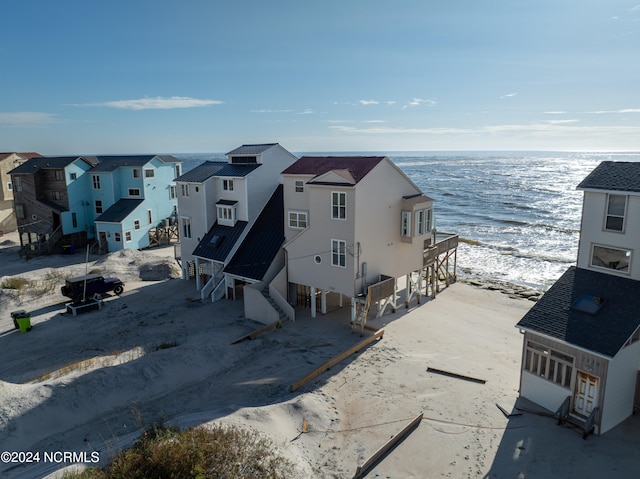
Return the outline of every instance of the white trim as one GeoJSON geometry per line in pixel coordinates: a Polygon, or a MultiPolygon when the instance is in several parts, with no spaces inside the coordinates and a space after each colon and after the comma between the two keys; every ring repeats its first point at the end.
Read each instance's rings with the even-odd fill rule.
{"type": "Polygon", "coordinates": [[[347,264],[347,249],[346,240],[335,239],[331,238],[331,266],[343,268],[346,268],[347,264]],[[334,263],[334,254],[338,254],[338,260],[343,257],[344,259],[344,265],[334,263]],[[334,249],[334,243],[337,243],[338,247],[337,253],[334,249]],[[340,250],[340,245],[344,245],[344,250],[342,253],[340,250]]]}

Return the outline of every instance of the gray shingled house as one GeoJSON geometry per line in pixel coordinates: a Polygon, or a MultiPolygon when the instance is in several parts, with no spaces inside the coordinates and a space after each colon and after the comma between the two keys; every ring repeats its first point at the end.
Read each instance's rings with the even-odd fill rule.
{"type": "Polygon", "coordinates": [[[584,197],[577,265],[568,269],[520,321],[517,326],[524,334],[520,395],[555,413],[560,422],[567,420],[584,428],[585,436],[592,431],[602,434],[624,421],[640,406],[640,260],[634,256],[640,252],[640,162],[620,162],[604,161],[577,186],[584,192],[584,197]]]}

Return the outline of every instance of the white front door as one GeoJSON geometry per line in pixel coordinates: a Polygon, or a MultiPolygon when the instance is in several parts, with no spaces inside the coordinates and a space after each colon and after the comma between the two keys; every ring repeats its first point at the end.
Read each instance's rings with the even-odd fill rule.
{"type": "Polygon", "coordinates": [[[583,416],[589,416],[594,408],[597,406],[598,384],[599,378],[580,371],[578,371],[577,374],[576,389],[574,401],[574,412],[583,416]]]}

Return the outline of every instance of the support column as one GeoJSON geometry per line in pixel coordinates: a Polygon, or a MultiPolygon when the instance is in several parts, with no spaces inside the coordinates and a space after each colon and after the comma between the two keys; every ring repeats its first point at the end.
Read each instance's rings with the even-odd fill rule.
{"type": "Polygon", "coordinates": [[[339,293],[339,307],[342,308],[343,306],[343,297],[342,293],[339,293]]]}
{"type": "Polygon", "coordinates": [[[356,301],[354,297],[352,297],[351,300],[351,323],[352,325],[355,321],[356,317],[356,301]]]}
{"type": "Polygon", "coordinates": [[[326,297],[327,293],[326,290],[322,290],[321,293],[321,314],[325,315],[327,311],[326,302],[326,297]]]}
{"type": "Polygon", "coordinates": [[[311,305],[310,303],[311,309],[311,317],[314,318],[316,317],[316,288],[312,286],[311,288],[310,286],[310,295],[311,305]]]}
{"type": "Polygon", "coordinates": [[[408,310],[409,306],[411,290],[411,278],[410,274],[406,274],[406,278],[405,299],[405,306],[408,310]]]}
{"type": "Polygon", "coordinates": [[[195,272],[196,284],[196,288],[199,292],[202,288],[201,279],[200,273],[199,275],[200,265],[200,261],[198,257],[196,257],[195,260],[195,272]]]}

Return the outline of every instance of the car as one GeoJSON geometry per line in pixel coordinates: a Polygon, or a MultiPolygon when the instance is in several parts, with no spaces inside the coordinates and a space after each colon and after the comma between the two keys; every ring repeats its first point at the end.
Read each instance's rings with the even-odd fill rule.
{"type": "Polygon", "coordinates": [[[124,288],[124,284],[120,279],[113,277],[104,277],[98,274],[90,274],[82,276],[67,279],[64,286],[60,287],[62,295],[72,299],[74,303],[80,302],[82,300],[113,291],[117,295],[123,294],[124,288]]]}

